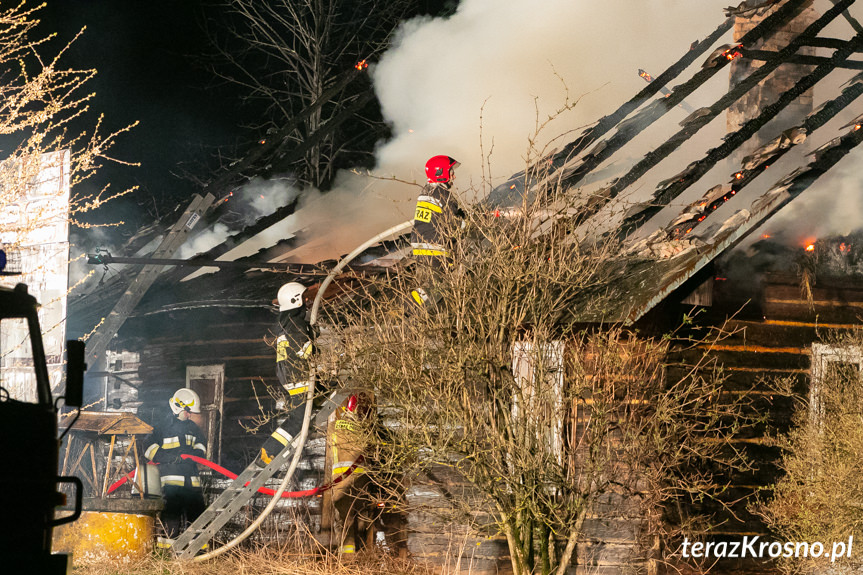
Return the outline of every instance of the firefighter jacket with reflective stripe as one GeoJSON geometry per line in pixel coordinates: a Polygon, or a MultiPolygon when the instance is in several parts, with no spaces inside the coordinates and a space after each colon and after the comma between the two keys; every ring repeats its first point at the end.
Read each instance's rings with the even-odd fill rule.
{"type": "Polygon", "coordinates": [[[306,393],[307,383],[310,378],[308,360],[314,352],[311,333],[311,328],[305,317],[305,309],[301,307],[297,309],[281,312],[279,316],[280,333],[276,341],[276,365],[277,376],[280,382],[290,395],[296,395],[306,393]]]}
{"type": "Polygon", "coordinates": [[[411,240],[413,255],[423,257],[448,257],[447,243],[449,243],[444,235],[443,227],[448,218],[464,216],[455,197],[447,183],[426,184],[418,199],[414,219],[414,225],[411,240]]]}
{"type": "MultiPolygon", "coordinates": [[[[358,402],[353,411],[348,410],[350,397],[346,398],[336,410],[332,432],[329,438],[332,461],[332,477],[335,478],[347,472],[356,462],[360,461],[367,446],[368,438],[368,416],[371,411],[372,399],[368,394],[357,391],[358,402]]],[[[353,469],[351,476],[334,488],[337,499],[357,477],[365,472],[365,468],[359,463],[353,469]]]]}
{"type": "Polygon", "coordinates": [[[200,487],[200,479],[197,474],[197,467],[194,462],[182,459],[180,455],[189,454],[201,457],[206,457],[206,444],[201,432],[197,425],[189,420],[181,421],[175,417],[156,425],[154,431],[145,442],[146,447],[144,454],[147,459],[159,464],[162,486],[175,486],[195,488],[200,487]]]}

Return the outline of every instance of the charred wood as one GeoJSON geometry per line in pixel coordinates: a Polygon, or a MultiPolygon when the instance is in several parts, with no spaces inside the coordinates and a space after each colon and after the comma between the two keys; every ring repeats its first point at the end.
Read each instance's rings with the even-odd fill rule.
{"type": "MultiPolygon", "coordinates": [[[[830,58],[817,56],[803,55],[793,55],[786,59],[787,63],[815,66],[831,62],[830,58]]],[[[762,50],[742,50],[743,58],[748,58],[753,60],[766,61],[776,56],[778,52],[762,50]]],[[[858,70],[863,70],[863,62],[854,60],[846,60],[835,64],[835,68],[858,70]]],[[[857,53],[863,51],[858,48],[857,53]]]]}
{"type": "MultiPolygon", "coordinates": [[[[856,0],[843,0],[839,4],[826,12],[777,54],[775,58],[765,63],[709,107],[710,113],[701,116],[692,121],[663,144],[649,153],[626,174],[617,180],[610,188],[609,199],[613,198],[678,148],[714,118],[769,75],[799,49],[807,38],[815,37],[819,32],[837,17],[842,10],[853,4],[856,0]]],[[[747,131],[739,130],[735,139],[727,138],[725,144],[721,146],[727,155],[758,130],[753,123],[747,131]]],[[[803,79],[814,84],[836,66],[832,62],[828,65],[803,79]]],[[[740,40],[744,46],[752,41],[749,36],[792,4],[788,3],[740,40]]],[[[833,61],[845,60],[858,45],[857,37],[846,45],[846,50],[850,47],[852,51],[834,53],[833,61]]],[[[772,115],[767,116],[767,110],[760,117],[765,123],[774,116],[792,100],[788,100],[772,111],[772,115]]],[[[687,182],[681,182],[681,191],[697,179],[692,174],[687,182]]],[[[698,73],[690,82],[696,79],[699,75],[713,69],[707,68],[698,73]]],[[[582,215],[581,220],[593,215],[596,211],[582,215]]],[[[642,212],[639,216],[639,223],[643,221],[646,214],[642,212]]],[[[570,186],[577,182],[580,178],[565,183],[570,186]]],[[[625,230],[627,234],[634,229],[630,227],[625,230]]],[[[666,192],[663,197],[671,195],[666,192]]],[[[617,134],[612,140],[621,135],[617,134]]],[[[783,94],[783,100],[787,99],[783,94]]]]}
{"type": "MultiPolygon", "coordinates": [[[[725,137],[725,143],[711,150],[688,171],[686,176],[666,187],[657,189],[647,206],[623,222],[617,235],[620,239],[625,238],[669,203],[710,170],[717,163],[728,156],[778,114],[790,103],[821,80],[835,68],[835,62],[842,62],[863,44],[863,36],[859,35],[845,44],[844,50],[838,51],[825,63],[796,83],[793,89],[783,93],[777,102],[766,107],[759,116],[749,121],[737,131],[725,137]]],[[[798,128],[808,135],[826,123],[863,93],[863,83],[854,83],[843,91],[841,95],[808,117],[798,128]]],[[[764,171],[769,163],[774,162],[793,146],[780,148],[766,161],[752,169],[743,168],[731,183],[732,193],[727,196],[726,200],[742,189],[764,171]]],[[[687,230],[691,231],[701,220],[689,223],[687,230]]],[[[670,236],[674,236],[674,230],[669,230],[670,236]]]]}
{"type": "MultiPolygon", "coordinates": [[[[662,100],[662,105],[656,107],[651,114],[647,115],[643,124],[629,126],[624,130],[620,130],[611,138],[603,151],[587,160],[571,175],[563,181],[562,185],[570,187],[579,183],[585,176],[651,124],[682,101],[727,65],[731,61],[723,57],[712,67],[703,68],[688,81],[672,90],[672,95],[662,100]]],[[[671,143],[674,138],[647,156],[612,186],[611,199],[686,140],[708,122],[766,76],[783,62],[767,63],[745,80],[746,87],[739,85],[711,107],[713,113],[692,123],[677,134],[684,139],[675,145],[671,143]]],[[[799,14],[809,3],[805,0],[791,0],[741,38],[740,43],[745,47],[768,35],[799,14]]],[[[798,42],[792,49],[790,44],[783,53],[793,54],[806,38],[813,37],[825,26],[836,17],[841,10],[834,8],[823,16],[791,44],[798,42]]],[[[584,221],[599,210],[595,208],[579,215],[578,223],[584,221]]],[[[842,8],[852,4],[855,0],[842,0],[842,8]]]]}

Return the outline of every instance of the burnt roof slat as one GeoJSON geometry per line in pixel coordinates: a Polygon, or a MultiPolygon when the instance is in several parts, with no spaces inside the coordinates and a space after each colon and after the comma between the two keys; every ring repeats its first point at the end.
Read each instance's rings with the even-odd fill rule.
{"type": "MultiPolygon", "coordinates": [[[[801,55],[797,54],[789,57],[786,61],[787,63],[816,66],[829,62],[831,58],[819,56],[801,55]]],[[[776,56],[779,52],[760,50],[742,50],[743,57],[753,60],[768,60],[776,56]]],[[[841,68],[855,70],[863,70],[863,61],[855,60],[845,60],[835,64],[834,68],[841,68]]],[[[856,52],[860,53],[862,50],[858,48],[856,52]]]]}
{"type": "MultiPolygon", "coordinates": [[[[680,103],[697,89],[714,76],[728,64],[729,59],[719,59],[712,67],[703,68],[685,83],[675,87],[670,96],[658,100],[659,104],[651,109],[645,111],[642,121],[622,127],[607,141],[607,145],[598,153],[590,155],[581,165],[560,182],[563,187],[573,187],[582,181],[584,177],[649,126],[680,103]]],[[[808,1],[789,0],[780,8],[757,25],[740,39],[739,44],[746,46],[766,37],[796,16],[808,5],[808,1]]],[[[579,215],[578,221],[583,221],[595,214],[617,194],[613,193],[607,196],[604,201],[595,203],[579,215]]],[[[822,17],[819,21],[827,21],[818,30],[835,18],[841,10],[835,7],[829,11],[829,18],[822,17]]],[[[842,9],[856,0],[840,0],[842,9]]],[[[807,35],[811,26],[800,36],[811,37],[816,35],[818,31],[807,35]]],[[[628,175],[632,177],[635,173],[633,168],[628,175]]],[[[737,99],[735,96],[725,107],[737,99]]],[[[696,121],[691,125],[698,125],[701,121],[696,121]]]]}
{"type": "MultiPolygon", "coordinates": [[[[842,49],[836,51],[831,58],[795,84],[791,89],[784,92],[775,103],[765,107],[759,116],[748,121],[739,129],[725,137],[723,144],[711,150],[688,171],[686,179],[656,190],[645,208],[624,221],[619,228],[618,238],[623,238],[634,232],[641,225],[657,213],[716,165],[720,161],[727,157],[790,104],[834,70],[837,63],[845,60],[863,45],[863,34],[858,34],[846,43],[842,49]]],[[[859,95],[859,89],[852,86],[853,90],[844,92],[830,106],[808,116],[801,125],[809,134],[824,124],[859,95]]]]}
{"type": "MultiPolygon", "coordinates": [[[[667,84],[673,80],[720,39],[725,33],[733,27],[734,17],[729,17],[703,40],[694,44],[682,57],[649,83],[639,92],[613,112],[599,119],[595,125],[587,129],[577,138],[553,156],[551,164],[552,169],[558,169],[564,166],[567,162],[592,144],[622,121],[626,116],[646,102],[650,97],[655,95],[667,84]]],[[[522,171],[494,189],[489,196],[490,204],[499,206],[503,205],[523,192],[522,187],[525,173],[522,171]]]]}
{"type": "MultiPolygon", "coordinates": [[[[855,81],[845,88],[838,97],[825,103],[820,109],[810,114],[800,125],[784,130],[780,136],[772,141],[794,132],[806,134],[807,138],[812,133],[825,124],[859,97],[863,92],[863,74],[856,76],[855,81]]],[[[751,161],[744,157],[744,164],[730,183],[731,187],[735,194],[744,188],[773,163],[786,154],[796,144],[793,139],[789,139],[786,146],[781,146],[758,159],[758,163],[748,170],[745,166],[751,161]]],[[[702,222],[692,222],[691,229],[696,227],[702,222]]],[[[668,235],[674,235],[670,231],[668,235]]]]}
{"type": "MultiPolygon", "coordinates": [[[[686,123],[684,127],[658,147],[650,152],[624,175],[618,179],[605,191],[602,202],[596,202],[579,216],[579,221],[583,221],[599,212],[607,204],[647,172],[676,150],[702,128],[758,84],[803,46],[806,39],[814,37],[846,8],[857,0],[843,0],[826,12],[778,53],[776,57],[766,62],[730,89],[712,105],[705,109],[705,113],[686,123]]],[[[729,153],[755,132],[751,132],[742,142],[736,137],[734,147],[728,150],[729,153]]],[[[687,182],[681,183],[685,188],[695,181],[697,177],[687,177],[687,182]]],[[[572,185],[582,179],[577,175],[573,181],[565,181],[563,185],[572,185]]],[[[807,76],[819,80],[835,66],[831,66],[820,76],[807,76]]],[[[747,33],[739,42],[745,46],[749,42],[747,33]]],[[[609,146],[596,156],[604,155],[613,145],[609,141],[609,146]]],[[[726,139],[723,149],[728,148],[731,139],[726,139]]],[[[743,130],[738,130],[741,137],[746,134],[743,130]]],[[[779,15],[780,9],[773,16],[779,15]]],[[[770,17],[761,23],[766,23],[770,17]]]]}
{"type": "Polygon", "coordinates": [[[853,129],[826,148],[819,152],[809,164],[782,179],[751,204],[751,211],[741,210],[724,222],[721,228],[708,238],[701,234],[705,244],[700,248],[690,249],[679,256],[663,260],[641,259],[618,259],[607,264],[609,281],[582,294],[573,304],[569,321],[576,323],[620,322],[629,325],[636,321],[720,254],[737,243],[804,191],[863,141],[863,129],[853,129]]]}

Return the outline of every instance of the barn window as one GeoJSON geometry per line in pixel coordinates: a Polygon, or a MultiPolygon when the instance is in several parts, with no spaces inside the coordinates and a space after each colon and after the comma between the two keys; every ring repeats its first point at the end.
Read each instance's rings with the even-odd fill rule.
{"type": "Polygon", "coordinates": [[[863,373],[863,349],[857,346],[841,346],[832,344],[812,343],[811,382],[809,392],[810,421],[821,424],[824,414],[824,402],[822,394],[827,383],[838,384],[860,378],[863,373]]]}
{"type": "Polygon", "coordinates": [[[549,446],[559,463],[563,464],[564,394],[564,341],[554,341],[542,344],[537,351],[533,342],[521,341],[514,344],[512,372],[520,389],[515,394],[513,405],[513,420],[528,417],[543,418],[533,422],[528,422],[528,425],[542,424],[542,419],[551,424],[544,429],[544,444],[549,446]]]}

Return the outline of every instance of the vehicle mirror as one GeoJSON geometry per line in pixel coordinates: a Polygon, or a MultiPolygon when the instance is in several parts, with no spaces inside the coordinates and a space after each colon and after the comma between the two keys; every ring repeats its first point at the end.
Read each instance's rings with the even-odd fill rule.
{"type": "Polygon", "coordinates": [[[85,361],[85,343],[79,340],[67,340],[66,345],[66,351],[67,359],[66,372],[65,405],[71,407],[81,407],[83,402],[83,396],[84,374],[87,368],[85,361]]]}

